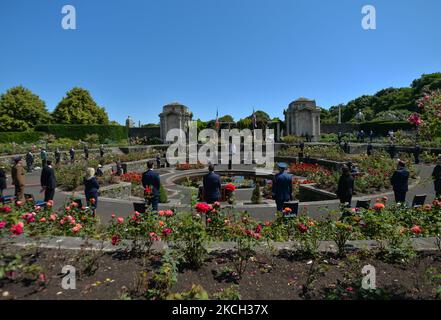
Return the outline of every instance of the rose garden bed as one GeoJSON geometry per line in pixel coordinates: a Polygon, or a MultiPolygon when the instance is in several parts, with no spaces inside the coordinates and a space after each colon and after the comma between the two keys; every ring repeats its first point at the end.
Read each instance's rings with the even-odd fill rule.
{"type": "Polygon", "coordinates": [[[136,212],[125,219],[114,215],[107,225],[100,224],[87,208],[81,208],[72,201],[55,212],[51,202],[46,208],[34,207],[31,202],[0,207],[0,235],[1,241],[0,286],[4,298],[83,298],[160,299],[175,298],[196,299],[202,297],[264,299],[332,299],[439,298],[440,287],[441,259],[439,252],[416,252],[411,240],[426,237],[434,237],[436,246],[441,249],[441,201],[434,201],[432,205],[412,209],[402,206],[386,207],[380,198],[371,209],[365,210],[356,209],[333,213],[319,222],[304,214],[288,219],[291,210],[287,209],[273,221],[256,221],[245,213],[235,211],[233,207],[198,203],[190,213],[170,210],[144,214],[136,212]],[[19,250],[8,241],[18,236],[39,242],[41,238],[59,236],[73,236],[112,242],[115,252],[107,252],[102,249],[89,250],[85,247],[76,251],[60,249],[51,250],[33,246],[19,250]],[[79,279],[77,291],[63,291],[60,287],[60,267],[67,264],[75,265],[79,279]],[[376,290],[361,289],[361,269],[367,263],[376,267],[378,286],[376,290]],[[348,240],[371,240],[377,244],[377,249],[368,250],[348,248],[348,240]],[[226,241],[232,244],[228,250],[208,252],[208,243],[226,241]],[[271,251],[272,244],[278,241],[295,241],[296,246],[282,251],[271,251]],[[324,252],[318,248],[321,240],[331,241],[336,252],[324,252]],[[158,241],[168,244],[169,249],[159,253],[152,249],[158,241]],[[124,239],[134,241],[130,248],[124,245],[124,239]],[[270,246],[266,250],[257,249],[266,244],[270,246]],[[191,289],[192,284],[203,286],[191,289]]]}

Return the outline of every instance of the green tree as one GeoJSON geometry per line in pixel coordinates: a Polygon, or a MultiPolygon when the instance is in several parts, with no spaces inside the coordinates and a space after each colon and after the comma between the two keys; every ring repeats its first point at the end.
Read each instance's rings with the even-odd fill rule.
{"type": "Polygon", "coordinates": [[[104,108],[98,106],[88,91],[82,88],[75,87],[67,93],[65,97],[60,102],[55,109],[52,116],[55,122],[61,124],[109,124],[109,118],[104,108]]]}
{"type": "Polygon", "coordinates": [[[50,120],[50,115],[46,108],[45,103],[35,94],[28,89],[22,86],[18,86],[10,89],[5,93],[0,96],[0,131],[25,131],[32,128],[38,124],[47,124],[50,120]]]}

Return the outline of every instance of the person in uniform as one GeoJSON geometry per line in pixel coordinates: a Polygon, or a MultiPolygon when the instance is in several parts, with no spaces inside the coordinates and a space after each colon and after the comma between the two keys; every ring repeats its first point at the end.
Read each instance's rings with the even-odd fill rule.
{"type": "Polygon", "coordinates": [[[75,151],[73,147],[71,147],[69,151],[70,159],[71,163],[74,163],[75,159],[75,151]]]}
{"type": "Polygon", "coordinates": [[[46,165],[42,170],[41,175],[40,182],[42,189],[43,192],[44,190],[44,202],[48,202],[49,200],[53,200],[57,183],[56,180],[54,167],[53,169],[52,165],[52,161],[48,160],[46,165]]]}
{"type": "Polygon", "coordinates": [[[34,155],[32,153],[30,149],[26,155],[26,162],[27,172],[32,172],[33,168],[34,159],[34,155]]]}
{"type": "Polygon", "coordinates": [[[15,158],[14,159],[14,164],[11,170],[12,182],[15,187],[15,192],[16,200],[19,201],[24,201],[25,174],[25,170],[22,164],[22,159],[21,157],[17,157],[15,158]]]}
{"type": "Polygon", "coordinates": [[[86,162],[89,158],[89,150],[87,145],[85,145],[84,148],[84,155],[86,162]]]}
{"type": "Polygon", "coordinates": [[[215,165],[211,164],[208,167],[209,173],[204,176],[203,179],[203,185],[204,199],[208,204],[212,204],[217,201],[220,201],[221,195],[221,180],[219,175],[215,173],[214,172],[214,166],[215,165]]]}
{"type": "Polygon", "coordinates": [[[60,164],[61,160],[61,153],[58,147],[57,147],[55,151],[55,164],[58,165],[60,164]]]}
{"type": "Polygon", "coordinates": [[[371,156],[373,151],[373,147],[371,143],[369,142],[367,146],[367,155],[370,156],[371,156]]]}
{"type": "Polygon", "coordinates": [[[40,155],[40,156],[42,163],[42,167],[43,169],[46,165],[47,159],[47,153],[45,149],[46,148],[41,148],[40,155]]]}
{"type": "Polygon", "coordinates": [[[151,190],[151,198],[150,200],[152,207],[153,212],[158,210],[158,206],[160,193],[160,185],[161,187],[160,177],[158,173],[153,171],[153,161],[148,161],[147,166],[147,171],[143,173],[142,178],[142,184],[144,188],[149,187],[151,190]]]}
{"type": "Polygon", "coordinates": [[[413,151],[415,164],[419,164],[420,162],[421,147],[417,144],[416,144],[413,151]]]}
{"type": "Polygon", "coordinates": [[[272,186],[272,191],[273,199],[276,201],[277,211],[282,211],[284,203],[292,200],[292,175],[285,172],[287,168],[287,163],[279,163],[277,164],[279,171],[279,173],[275,175],[272,186]]]}

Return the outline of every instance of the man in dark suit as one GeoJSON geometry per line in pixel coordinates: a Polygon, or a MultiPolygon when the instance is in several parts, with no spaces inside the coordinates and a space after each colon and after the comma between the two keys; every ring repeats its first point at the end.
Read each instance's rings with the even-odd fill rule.
{"type": "Polygon", "coordinates": [[[220,176],[214,173],[214,165],[210,164],[208,168],[209,169],[209,173],[204,176],[203,179],[203,184],[204,200],[209,204],[211,204],[215,202],[220,200],[221,185],[221,181],[220,176]]]}
{"type": "Polygon", "coordinates": [[[408,190],[408,188],[409,171],[407,171],[405,164],[405,163],[399,159],[397,168],[391,177],[390,180],[393,187],[395,198],[395,202],[398,203],[405,203],[406,198],[406,194],[408,190]]]}
{"type": "Polygon", "coordinates": [[[303,141],[301,141],[299,145],[299,147],[300,151],[298,157],[299,155],[299,159],[301,162],[304,156],[304,151],[305,145],[303,141]]]}
{"type": "Polygon", "coordinates": [[[157,211],[158,210],[158,206],[160,193],[160,178],[159,174],[153,171],[153,163],[154,162],[150,161],[147,164],[148,170],[143,174],[142,179],[142,184],[144,188],[149,187],[151,190],[151,197],[150,201],[152,206],[153,211],[157,211]]]}
{"type": "Polygon", "coordinates": [[[41,181],[41,186],[44,191],[45,196],[44,197],[44,201],[47,202],[54,199],[55,189],[57,184],[55,175],[55,171],[52,166],[52,162],[51,160],[47,160],[47,165],[43,168],[40,181],[41,181]]]}
{"type": "Polygon", "coordinates": [[[273,198],[276,202],[277,207],[277,211],[282,211],[284,202],[291,201],[292,199],[292,175],[285,172],[287,165],[286,163],[278,163],[279,172],[273,180],[272,191],[273,198]]]}
{"type": "Polygon", "coordinates": [[[339,179],[338,184],[338,188],[336,194],[339,199],[341,204],[344,205],[348,206],[350,209],[351,205],[354,187],[354,178],[348,165],[343,165],[342,168],[342,174],[339,179]]]}
{"type": "Polygon", "coordinates": [[[415,164],[419,164],[420,162],[421,147],[417,144],[416,144],[413,151],[414,156],[415,164]]]}

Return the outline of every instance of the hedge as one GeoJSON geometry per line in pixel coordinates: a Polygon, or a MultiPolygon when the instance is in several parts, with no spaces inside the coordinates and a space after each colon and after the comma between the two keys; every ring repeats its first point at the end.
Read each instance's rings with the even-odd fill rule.
{"type": "Polygon", "coordinates": [[[14,142],[18,143],[18,144],[27,142],[28,143],[32,143],[36,142],[41,139],[43,133],[39,132],[31,131],[26,131],[24,132],[0,132],[0,143],[9,143],[14,142]]]}
{"type": "Polygon", "coordinates": [[[101,143],[108,141],[119,141],[124,139],[128,139],[128,128],[124,126],[112,125],[71,125],[52,124],[48,125],[37,125],[34,129],[37,131],[55,135],[58,138],[69,138],[74,140],[85,139],[87,135],[92,134],[97,134],[99,137],[101,143]]]}
{"type": "Polygon", "coordinates": [[[411,130],[415,127],[414,126],[408,122],[404,121],[371,121],[373,122],[368,122],[360,123],[359,126],[359,130],[363,130],[367,133],[371,130],[377,135],[386,135],[391,129],[395,132],[399,130],[411,130]]]}

